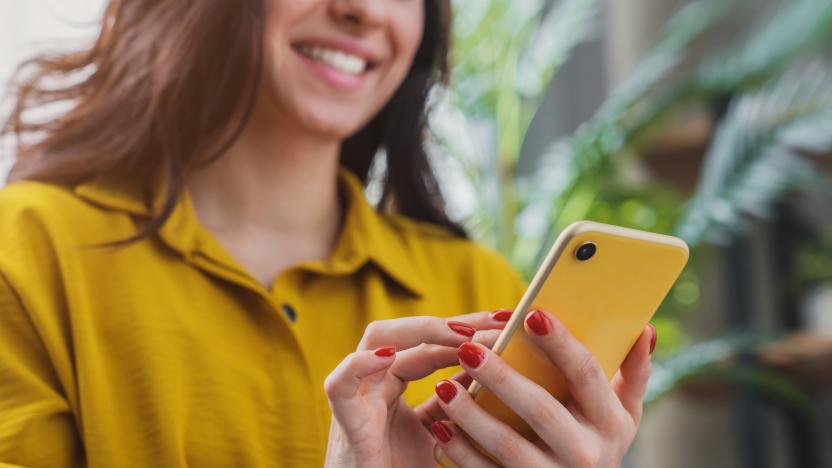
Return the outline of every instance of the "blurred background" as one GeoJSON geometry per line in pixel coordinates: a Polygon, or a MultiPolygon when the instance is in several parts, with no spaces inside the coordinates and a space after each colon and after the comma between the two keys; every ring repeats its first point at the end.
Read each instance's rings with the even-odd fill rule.
{"type": "MultiPolygon", "coordinates": [[[[431,117],[433,159],[453,216],[464,222],[475,239],[504,253],[528,279],[561,228],[576,220],[588,219],[681,236],[692,248],[691,262],[654,319],[659,336],[644,422],[625,466],[650,468],[715,467],[832,467],[832,145],[832,2],[827,0],[455,0],[454,65],[451,86],[434,92],[431,117]]],[[[104,0],[0,0],[0,81],[6,84],[17,63],[33,52],[84,44],[94,33],[104,0]]],[[[0,185],[10,162],[6,150],[0,152],[0,185]]],[[[6,93],[0,110],[9,109],[6,93]]]]}

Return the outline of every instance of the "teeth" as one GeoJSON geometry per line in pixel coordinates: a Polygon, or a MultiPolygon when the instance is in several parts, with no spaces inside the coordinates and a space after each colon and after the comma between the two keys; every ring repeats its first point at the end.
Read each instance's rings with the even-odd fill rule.
{"type": "Polygon", "coordinates": [[[361,57],[338,50],[326,48],[318,46],[310,46],[304,45],[299,47],[300,52],[304,55],[316,61],[324,64],[339,71],[354,75],[360,74],[364,72],[367,66],[367,62],[361,57]]]}

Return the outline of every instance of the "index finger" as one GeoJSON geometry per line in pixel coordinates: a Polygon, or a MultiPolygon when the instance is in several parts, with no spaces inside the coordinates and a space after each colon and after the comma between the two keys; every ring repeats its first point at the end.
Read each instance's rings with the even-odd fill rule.
{"type": "Polygon", "coordinates": [[[581,343],[577,340],[562,322],[549,313],[539,309],[527,314],[525,321],[526,332],[531,341],[543,350],[552,363],[562,372],[568,383],[570,394],[579,405],[584,415],[593,423],[604,423],[616,413],[616,405],[621,406],[603,370],[594,355],[581,343]]]}
{"type": "Polygon", "coordinates": [[[415,347],[423,343],[454,347],[471,340],[477,330],[501,329],[505,326],[506,320],[505,314],[497,314],[493,312],[477,312],[452,317],[448,319],[429,316],[406,317],[387,320],[376,321],[369,324],[359,345],[358,350],[374,349],[383,346],[394,345],[399,351],[415,347]]]}

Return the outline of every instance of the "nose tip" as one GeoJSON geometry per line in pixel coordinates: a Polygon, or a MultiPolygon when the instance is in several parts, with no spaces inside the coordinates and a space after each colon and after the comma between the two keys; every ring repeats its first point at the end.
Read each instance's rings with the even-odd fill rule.
{"type": "Polygon", "coordinates": [[[340,20],[354,25],[365,26],[375,26],[381,23],[384,17],[383,8],[383,2],[376,0],[332,0],[332,8],[334,15],[340,20]]]}

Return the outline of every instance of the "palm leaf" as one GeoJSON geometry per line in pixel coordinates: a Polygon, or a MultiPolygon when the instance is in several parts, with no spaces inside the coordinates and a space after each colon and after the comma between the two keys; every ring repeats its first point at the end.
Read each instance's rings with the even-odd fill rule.
{"type": "Polygon", "coordinates": [[[706,156],[700,183],[685,215],[675,232],[693,246],[701,241],[724,242],[745,229],[744,215],[768,217],[772,203],[794,188],[810,186],[824,180],[810,161],[803,156],[803,152],[819,152],[832,151],[832,73],[817,64],[785,75],[770,85],[737,98],[728,111],[706,156]]]}
{"type": "Polygon", "coordinates": [[[661,398],[691,380],[702,380],[726,382],[748,388],[777,400],[801,412],[807,412],[811,405],[810,398],[802,389],[785,377],[777,373],[759,366],[737,362],[737,356],[751,354],[760,345],[770,341],[776,337],[760,334],[743,334],[722,337],[693,345],[664,361],[655,363],[644,400],[646,406],[652,405],[661,398]]]}
{"type": "Polygon", "coordinates": [[[666,24],[660,39],[647,56],[634,71],[613,93],[592,119],[580,126],[573,137],[554,142],[538,160],[540,167],[535,178],[522,184],[530,195],[522,218],[549,220],[538,230],[531,230],[527,241],[517,246],[520,250],[509,253],[523,271],[532,268],[539,263],[570,212],[578,217],[592,206],[591,195],[579,196],[580,188],[592,179],[599,180],[605,179],[612,167],[612,161],[642,129],[678,100],[688,86],[679,86],[656,101],[651,99],[656,89],[684,60],[686,51],[694,41],[732,10],[735,2],[722,0],[709,0],[689,4],[676,13],[666,24]],[[534,253],[527,250],[534,244],[534,253]]]}
{"type": "Polygon", "coordinates": [[[594,20],[598,15],[600,8],[600,0],[559,0],[552,6],[541,11],[537,27],[523,48],[517,72],[516,88],[519,94],[527,99],[539,101],[555,71],[569,56],[576,45],[587,40],[595,34],[594,20]]]}
{"type": "Polygon", "coordinates": [[[566,153],[562,143],[553,147],[561,149],[541,158],[553,167],[549,172],[568,173],[560,184],[542,180],[536,181],[536,186],[553,187],[548,193],[548,227],[540,242],[534,264],[538,263],[558,231],[571,220],[582,217],[593,205],[585,203],[586,211],[569,209],[575,195],[584,187],[612,172],[614,159],[645,129],[656,124],[667,111],[681,102],[697,99],[706,101],[756,85],[764,78],[775,74],[803,51],[815,46],[832,33],[832,3],[815,0],[785,0],[767,20],[753,30],[748,39],[715,54],[704,61],[690,77],[679,80],[662,90],[660,85],[683,59],[690,44],[724,16],[733,2],[696,2],[689,5],[670,20],[664,37],[637,69],[635,74],[614,94],[593,119],[581,127],[570,141],[566,153]]]}

